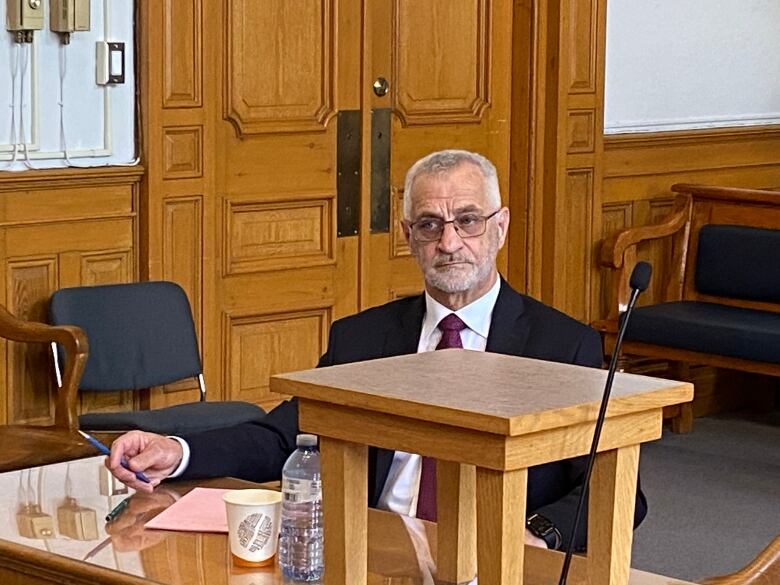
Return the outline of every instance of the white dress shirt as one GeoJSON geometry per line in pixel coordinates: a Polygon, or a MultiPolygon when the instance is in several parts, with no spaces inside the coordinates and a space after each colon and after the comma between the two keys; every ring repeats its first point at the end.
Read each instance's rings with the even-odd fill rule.
{"type": "MultiPolygon", "coordinates": [[[[422,459],[420,455],[396,451],[383,489],[378,501],[377,507],[404,515],[416,516],[422,459]]],[[[460,332],[463,349],[485,351],[491,322],[492,314],[500,289],[500,279],[497,279],[493,287],[483,296],[454,313],[466,324],[466,328],[460,332]]],[[[453,312],[436,301],[425,292],[426,309],[417,351],[421,353],[434,350],[441,339],[442,333],[437,326],[442,319],[453,312]]]]}
{"type": "MultiPolygon", "coordinates": [[[[378,508],[404,515],[416,516],[422,459],[420,455],[396,451],[382,492],[378,501],[378,508]]],[[[484,351],[486,347],[493,311],[500,289],[500,280],[498,277],[492,288],[483,296],[454,312],[467,326],[460,332],[463,348],[476,351],[484,351]]],[[[435,350],[443,334],[436,325],[452,311],[435,300],[425,292],[426,311],[423,320],[417,353],[435,350]]],[[[179,465],[170,478],[178,477],[187,469],[190,457],[190,450],[187,442],[178,437],[171,437],[179,442],[183,449],[183,456],[179,465]]]]}

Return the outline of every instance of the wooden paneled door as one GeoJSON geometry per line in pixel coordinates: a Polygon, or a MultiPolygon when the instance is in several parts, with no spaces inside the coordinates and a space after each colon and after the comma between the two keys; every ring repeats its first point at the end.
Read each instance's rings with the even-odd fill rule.
{"type": "Polygon", "coordinates": [[[419,272],[415,267],[401,229],[403,186],[406,171],[419,158],[435,150],[457,148],[479,152],[492,160],[497,167],[505,202],[508,198],[512,32],[512,3],[506,0],[374,0],[366,3],[366,40],[362,94],[365,106],[364,168],[370,180],[364,182],[361,251],[361,308],[420,292],[423,287],[419,272]]]}
{"type": "MultiPolygon", "coordinates": [[[[509,0],[263,0],[166,0],[162,4],[144,3],[141,8],[144,45],[150,56],[163,52],[165,59],[144,61],[147,156],[148,245],[143,277],[177,279],[193,298],[200,325],[207,382],[217,398],[253,401],[269,408],[280,399],[267,390],[270,374],[312,367],[327,345],[327,331],[332,320],[400,296],[422,291],[422,282],[403,241],[398,210],[405,170],[415,159],[433,150],[452,146],[480,151],[496,162],[505,189],[508,177],[512,4],[509,0]],[[374,92],[373,83],[380,76],[387,81],[387,93],[374,92]]],[[[166,390],[153,396],[154,406],[192,399],[192,392],[166,390]]]]}

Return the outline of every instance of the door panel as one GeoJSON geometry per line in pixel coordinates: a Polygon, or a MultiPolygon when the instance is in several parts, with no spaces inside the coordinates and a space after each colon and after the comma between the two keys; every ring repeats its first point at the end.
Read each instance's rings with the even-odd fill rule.
{"type": "Polygon", "coordinates": [[[357,305],[356,286],[345,290],[343,283],[356,283],[357,246],[346,241],[357,237],[337,238],[337,110],[359,110],[356,88],[360,85],[360,68],[345,71],[340,65],[359,61],[361,23],[354,18],[359,0],[275,0],[259,3],[246,0],[230,0],[225,3],[227,30],[222,76],[223,116],[218,122],[217,217],[216,233],[219,246],[217,300],[219,307],[221,380],[226,398],[253,401],[269,408],[281,398],[268,391],[269,374],[312,367],[326,347],[328,328],[332,319],[353,312],[357,305]]]}
{"type": "MultiPolygon", "coordinates": [[[[511,3],[507,0],[432,0],[425,2],[410,0],[379,0],[366,5],[367,34],[365,99],[372,109],[390,108],[392,113],[391,137],[389,202],[390,218],[388,230],[370,232],[368,223],[364,223],[362,246],[361,306],[366,307],[422,291],[422,280],[407,247],[401,230],[403,186],[406,170],[419,158],[438,149],[459,148],[480,152],[496,164],[505,203],[508,197],[509,127],[511,62],[511,3]],[[370,86],[377,77],[386,78],[390,89],[386,96],[376,96],[370,86]]],[[[505,266],[505,254],[501,254],[500,265],[505,266]]]]}

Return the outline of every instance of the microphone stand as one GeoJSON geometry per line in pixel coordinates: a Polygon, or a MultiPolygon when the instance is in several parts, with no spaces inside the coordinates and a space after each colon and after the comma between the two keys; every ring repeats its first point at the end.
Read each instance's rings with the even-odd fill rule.
{"type": "Polygon", "coordinates": [[[618,357],[629,319],[640,293],[646,289],[649,283],[652,267],[646,262],[638,262],[632,273],[630,279],[631,295],[622,322],[619,327],[616,342],[611,359],[607,378],[588,459],[587,467],[582,491],[579,498],[570,538],[567,547],[566,552],[558,585],[565,585],[573,554],[574,542],[580,522],[585,499],[587,494],[599,441],[606,414],[610,395],[617,366],[618,357]]]}

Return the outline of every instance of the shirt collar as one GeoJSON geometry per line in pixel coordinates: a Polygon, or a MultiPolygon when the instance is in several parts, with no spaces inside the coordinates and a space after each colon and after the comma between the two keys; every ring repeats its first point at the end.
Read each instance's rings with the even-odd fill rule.
{"type": "MultiPolygon", "coordinates": [[[[454,313],[473,331],[487,340],[490,328],[492,313],[500,291],[501,279],[496,277],[496,281],[489,291],[479,298],[458,310],[454,313]]],[[[433,299],[425,290],[426,313],[423,321],[422,336],[429,335],[437,326],[441,319],[454,312],[433,299]]]]}

